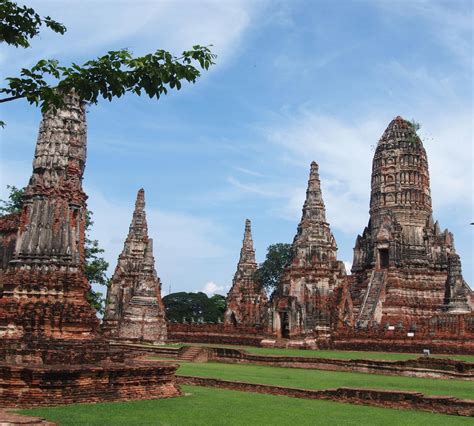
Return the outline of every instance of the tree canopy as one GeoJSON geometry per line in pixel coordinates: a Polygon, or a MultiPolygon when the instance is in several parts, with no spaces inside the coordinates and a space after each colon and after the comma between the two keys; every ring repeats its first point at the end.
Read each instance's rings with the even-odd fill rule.
{"type": "Polygon", "coordinates": [[[271,294],[277,287],[280,282],[284,270],[287,265],[289,265],[292,259],[292,245],[285,243],[278,243],[268,246],[265,261],[259,265],[255,273],[254,278],[257,283],[263,287],[271,294]]]}
{"type": "Polygon", "coordinates": [[[26,48],[30,47],[30,39],[38,35],[40,31],[40,27],[44,25],[56,33],[63,34],[66,32],[66,27],[62,24],[54,20],[50,16],[42,17],[32,8],[27,6],[20,6],[14,2],[7,0],[0,0],[0,42],[5,42],[10,45],[26,48]]]}
{"type": "Polygon", "coordinates": [[[18,189],[16,186],[7,185],[7,190],[9,191],[8,200],[0,200],[0,215],[4,215],[11,214],[20,213],[22,209],[23,203],[23,196],[25,188],[18,189]]]}
{"type": "Polygon", "coordinates": [[[226,308],[225,296],[215,294],[209,298],[205,293],[201,292],[194,293],[190,292],[176,292],[163,297],[163,302],[165,306],[167,320],[176,323],[215,323],[222,322],[226,308]]]}
{"type": "MultiPolygon", "coordinates": [[[[6,77],[7,86],[0,88],[0,93],[5,96],[0,99],[2,103],[24,98],[31,104],[39,105],[44,112],[51,108],[57,108],[63,105],[64,95],[74,90],[83,101],[96,104],[99,98],[110,100],[128,93],[140,95],[144,93],[151,98],[159,99],[161,95],[167,94],[170,89],[181,90],[183,80],[192,83],[201,75],[199,68],[206,70],[213,64],[216,57],[207,46],[194,45],[191,50],[184,51],[180,56],[175,56],[165,50],[159,49],[143,56],[134,57],[129,49],[112,50],[97,58],[89,60],[80,65],[73,62],[70,66],[61,65],[57,59],[41,59],[32,68],[21,68],[19,77],[6,77]]],[[[17,47],[30,47],[29,40],[38,35],[41,26],[45,25],[61,35],[66,32],[66,27],[48,17],[42,18],[32,7],[20,6],[10,0],[1,0],[0,42],[17,47]]],[[[6,124],[0,121],[0,126],[6,124]]]]}

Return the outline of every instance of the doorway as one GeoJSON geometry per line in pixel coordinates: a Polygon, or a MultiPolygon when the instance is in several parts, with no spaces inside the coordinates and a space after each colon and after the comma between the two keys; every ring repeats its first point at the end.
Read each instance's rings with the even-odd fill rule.
{"type": "Polygon", "coordinates": [[[381,248],[383,249],[379,249],[379,265],[381,269],[385,269],[389,267],[389,252],[388,248],[381,248]]]}
{"type": "Polygon", "coordinates": [[[287,312],[282,312],[281,314],[280,312],[281,324],[281,332],[282,338],[288,338],[290,337],[289,322],[289,317],[287,312]]]}

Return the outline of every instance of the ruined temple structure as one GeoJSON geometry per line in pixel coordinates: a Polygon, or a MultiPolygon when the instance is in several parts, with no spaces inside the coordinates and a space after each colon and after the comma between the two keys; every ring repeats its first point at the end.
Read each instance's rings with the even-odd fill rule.
{"type": "Polygon", "coordinates": [[[370,215],[369,222],[362,235],[358,236],[355,244],[351,283],[351,291],[355,312],[356,324],[359,328],[384,326],[415,330],[427,319],[441,313],[464,314],[471,312],[471,291],[462,277],[460,259],[455,250],[453,236],[448,230],[441,231],[438,222],[433,222],[427,155],[413,124],[397,116],[388,126],[378,143],[373,160],[371,184],[370,215]]]}
{"type": "Polygon", "coordinates": [[[166,341],[166,329],[165,312],[161,297],[161,284],[155,269],[153,253],[153,240],[149,237],[145,209],[144,189],[139,189],[132,220],[123,250],[118,259],[118,263],[108,289],[104,319],[102,327],[104,335],[116,339],[134,341],[144,341],[154,343],[160,343],[166,341]]]}
{"type": "Polygon", "coordinates": [[[284,271],[281,282],[273,298],[272,309],[271,331],[280,337],[290,338],[307,335],[328,335],[331,329],[340,321],[350,323],[352,306],[347,289],[347,282],[345,268],[343,262],[337,260],[337,249],[336,242],[326,219],[325,207],[322,196],[317,162],[312,162],[305,202],[303,208],[302,215],[292,247],[293,258],[291,264],[284,271]]]}
{"type": "Polygon", "coordinates": [[[225,324],[235,326],[239,325],[253,327],[261,326],[265,320],[267,297],[264,289],[259,286],[254,280],[254,276],[257,266],[251,231],[251,222],[248,218],[245,223],[245,228],[244,237],[236,272],[233,281],[232,286],[226,297],[227,307],[224,318],[225,324]]]}
{"type": "Polygon", "coordinates": [[[84,249],[87,197],[82,188],[82,181],[86,158],[86,119],[85,106],[74,93],[65,97],[64,105],[56,110],[45,113],[40,127],[33,164],[33,172],[24,194],[22,213],[0,217],[0,355],[0,406],[29,406],[79,402],[93,402],[109,400],[156,398],[181,394],[175,383],[175,366],[134,361],[132,367],[127,359],[128,354],[113,348],[98,333],[99,320],[85,297],[90,288],[84,272],[84,249]]]}
{"type": "Polygon", "coordinates": [[[2,285],[0,303],[0,338],[47,338],[90,339],[99,323],[93,309],[83,295],[90,289],[83,270],[84,256],[84,238],[87,196],[82,189],[82,176],[85,168],[86,150],[86,129],[84,108],[73,98],[69,96],[67,108],[59,110],[57,114],[46,114],[41,124],[33,164],[33,172],[23,197],[23,209],[20,215],[11,215],[11,220],[17,217],[17,228],[11,232],[7,243],[6,234],[2,234],[3,258],[0,278],[2,285]]]}

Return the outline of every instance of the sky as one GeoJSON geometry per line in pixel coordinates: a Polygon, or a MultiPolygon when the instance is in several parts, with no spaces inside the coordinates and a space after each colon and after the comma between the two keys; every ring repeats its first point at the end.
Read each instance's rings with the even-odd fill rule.
{"type": "MultiPolygon", "coordinates": [[[[163,284],[162,295],[178,291],[201,291],[224,294],[229,289],[239,256],[246,218],[251,219],[257,261],[263,262],[269,244],[292,241],[301,215],[311,162],[318,162],[327,217],[339,247],[338,256],[350,269],[354,241],[368,223],[371,163],[376,143],[391,120],[398,115],[422,123],[420,133],[428,155],[435,220],[454,233],[456,248],[461,256],[465,281],[474,287],[473,222],[473,5],[472,1],[314,1],[202,1],[198,0],[150,1],[31,0],[28,4],[39,12],[65,24],[68,30],[63,37],[45,29],[28,50],[2,46],[0,56],[2,80],[42,58],[55,58],[65,64],[80,63],[114,49],[127,47],[138,55],[164,48],[177,55],[196,44],[211,45],[217,62],[194,83],[157,100],[128,95],[111,103],[103,100],[88,107],[88,155],[84,184],[95,219],[92,237],[98,239],[113,272],[130,224],[137,189],[144,187],[150,236],[154,239],[156,267],[163,284]]],[[[26,186],[29,177],[41,114],[39,109],[21,100],[2,105],[0,113],[7,126],[0,133],[0,199],[7,196],[6,185],[26,186]]]]}

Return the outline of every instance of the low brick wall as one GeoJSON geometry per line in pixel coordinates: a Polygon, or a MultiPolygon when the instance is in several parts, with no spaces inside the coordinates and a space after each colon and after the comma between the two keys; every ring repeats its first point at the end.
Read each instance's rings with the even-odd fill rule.
{"type": "Polygon", "coordinates": [[[168,341],[199,343],[224,344],[230,344],[258,346],[265,337],[263,330],[249,327],[238,327],[226,326],[223,324],[174,324],[170,323],[168,326],[168,341]]]}
{"type": "Polygon", "coordinates": [[[201,386],[242,391],[309,399],[330,400],[340,402],[381,407],[385,408],[412,409],[461,416],[474,416],[474,400],[462,400],[454,397],[442,396],[427,396],[418,392],[352,388],[344,388],[321,390],[311,390],[260,384],[254,384],[242,382],[191,376],[185,376],[177,375],[178,384],[201,386]]]}
{"type": "Polygon", "coordinates": [[[90,403],[112,401],[167,398],[181,395],[181,391],[176,384],[176,364],[154,362],[134,361],[133,365],[106,363],[97,365],[63,366],[41,366],[37,365],[25,366],[0,363],[0,407],[17,407],[26,408],[38,406],[50,406],[77,403],[90,403]]]}
{"type": "Polygon", "coordinates": [[[167,358],[177,358],[181,350],[182,349],[178,347],[174,348],[168,347],[162,347],[159,345],[147,345],[131,343],[115,342],[111,341],[110,344],[112,348],[116,348],[122,350],[127,356],[132,357],[143,356],[152,354],[160,357],[167,358]]]}
{"type": "Polygon", "coordinates": [[[337,371],[352,371],[376,374],[395,375],[400,375],[412,377],[425,377],[447,379],[474,380],[474,363],[446,359],[424,358],[402,361],[362,360],[354,359],[350,360],[329,358],[278,356],[251,354],[242,350],[226,348],[209,348],[210,359],[217,362],[251,364],[296,368],[304,368],[337,371]]]}
{"type": "Polygon", "coordinates": [[[342,327],[333,332],[330,341],[319,343],[320,348],[326,345],[330,349],[351,350],[367,350],[401,352],[420,352],[424,349],[429,349],[433,352],[447,354],[474,354],[474,313],[458,315],[443,313],[417,322],[412,330],[407,323],[401,327],[391,324],[395,328],[391,330],[386,327],[381,327],[365,329],[356,329],[349,327],[342,327]],[[411,330],[414,336],[407,336],[411,330]]]}
{"type": "MultiPolygon", "coordinates": [[[[327,345],[328,349],[342,350],[371,351],[400,352],[413,353],[420,353],[425,349],[429,349],[432,353],[445,354],[467,354],[474,355],[474,338],[457,339],[447,338],[444,340],[433,338],[407,338],[405,332],[405,337],[392,336],[382,337],[379,336],[367,337],[363,335],[356,334],[350,337],[342,337],[336,336],[331,343],[327,345]]],[[[324,346],[319,347],[324,348],[324,346]]]]}

